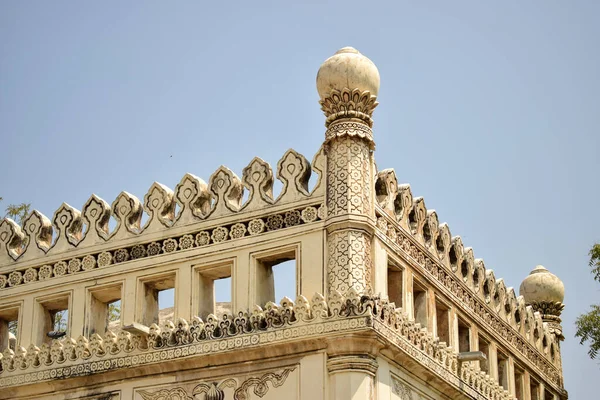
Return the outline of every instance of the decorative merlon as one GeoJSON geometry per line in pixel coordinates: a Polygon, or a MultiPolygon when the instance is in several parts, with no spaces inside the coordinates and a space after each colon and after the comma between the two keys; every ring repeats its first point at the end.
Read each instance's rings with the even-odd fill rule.
{"type": "Polygon", "coordinates": [[[0,222],[0,267],[42,258],[48,255],[58,255],[78,249],[106,244],[117,244],[121,241],[129,239],[163,232],[168,235],[168,230],[230,215],[260,210],[273,206],[278,206],[323,197],[324,191],[322,181],[325,165],[323,149],[316,154],[312,165],[301,155],[290,148],[277,164],[277,177],[283,184],[283,188],[277,199],[273,198],[273,172],[268,163],[256,157],[243,171],[244,182],[232,171],[222,165],[211,177],[208,184],[192,174],[186,174],[174,191],[160,183],[153,183],[144,198],[143,204],[136,196],[125,191],[121,192],[109,207],[107,202],[93,194],[85,204],[82,213],[64,202],[55,213],[52,221],[35,209],[25,220],[22,228],[7,217],[0,222]],[[313,170],[318,178],[312,193],[308,189],[308,182],[313,170]],[[242,205],[244,186],[251,192],[248,200],[242,205]],[[109,232],[109,221],[111,214],[117,223],[115,229],[109,232]],[[148,222],[141,226],[143,212],[149,214],[148,222]],[[179,204],[179,213],[175,214],[175,203],[179,204]]]}
{"type": "Polygon", "coordinates": [[[437,290],[445,291],[461,309],[478,322],[479,327],[494,337],[500,337],[506,347],[519,354],[535,365],[547,376],[552,376],[553,382],[562,387],[561,359],[559,342],[562,337],[562,330],[558,322],[542,312],[541,306],[537,308],[522,296],[517,296],[514,289],[505,285],[504,280],[496,278],[493,270],[486,269],[483,259],[475,259],[472,248],[465,248],[460,237],[451,235],[448,225],[444,223],[440,224],[436,212],[426,210],[423,200],[419,211],[415,210],[419,202],[414,200],[409,185],[397,185],[397,180],[393,169],[387,169],[378,174],[376,183],[377,213],[377,228],[387,239],[392,247],[419,265],[423,273],[436,284],[437,290]],[[425,213],[425,223],[421,232],[420,227],[422,222],[425,213]]]}

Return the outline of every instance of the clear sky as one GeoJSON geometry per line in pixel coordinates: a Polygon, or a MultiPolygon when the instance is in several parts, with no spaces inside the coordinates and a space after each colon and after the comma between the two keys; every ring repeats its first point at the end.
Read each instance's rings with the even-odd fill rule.
{"type": "Polygon", "coordinates": [[[173,188],[187,171],[207,179],[223,163],[241,176],[242,169],[256,155],[274,165],[290,146],[311,159],[323,140],[324,118],[318,106],[315,77],[320,64],[342,46],[354,46],[377,64],[381,75],[380,105],[375,112],[376,161],[380,169],[394,167],[401,182],[411,183],[414,196],[424,196],[426,202],[474,252],[510,286],[517,288],[524,277],[540,263],[563,279],[566,287],[563,354],[566,385],[572,399],[596,398],[600,364],[587,358],[586,351],[573,336],[575,317],[600,299],[600,284],[593,282],[587,264],[589,247],[600,238],[599,222],[600,120],[600,1],[511,1],[498,2],[462,1],[405,2],[261,2],[124,2],[0,1],[0,142],[2,170],[0,188],[5,204],[29,202],[50,218],[63,201],[79,209],[93,192],[111,203],[122,189],[142,198],[154,180],[173,188]]]}

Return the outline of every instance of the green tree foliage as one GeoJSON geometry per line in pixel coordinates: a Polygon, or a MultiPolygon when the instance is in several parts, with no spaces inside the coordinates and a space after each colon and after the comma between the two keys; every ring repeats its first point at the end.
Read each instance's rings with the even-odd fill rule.
{"type": "MultiPolygon", "coordinates": [[[[591,359],[595,359],[600,351],[600,305],[596,304],[591,306],[591,310],[587,313],[580,315],[575,321],[577,329],[575,336],[580,338],[580,345],[589,342],[590,347],[588,353],[591,359]]],[[[596,243],[592,248],[589,253],[590,258],[589,265],[596,281],[600,282],[600,243],[596,243]]]]}
{"type": "Polygon", "coordinates": [[[66,331],[67,327],[68,319],[68,310],[61,310],[63,311],[56,312],[54,316],[54,325],[53,330],[58,332],[62,332],[66,331]]]}
{"type": "MultiPolygon", "coordinates": [[[[27,203],[22,203],[20,204],[10,204],[6,207],[5,212],[5,216],[14,220],[19,224],[22,225],[23,220],[28,216],[30,212],[31,204],[27,203]]],[[[8,327],[9,331],[15,335],[17,334],[18,324],[17,326],[17,321],[11,321],[8,327]]],[[[0,202],[4,199],[0,196],[0,202]]]]}
{"type": "Polygon", "coordinates": [[[120,312],[121,304],[120,300],[108,304],[108,322],[112,322],[117,321],[120,319],[120,312]]]}
{"type": "MultiPolygon", "coordinates": [[[[29,215],[31,205],[28,203],[22,203],[17,205],[15,204],[11,204],[6,207],[5,212],[6,212],[5,216],[15,220],[18,224],[22,225],[23,220],[29,215]]],[[[0,202],[2,199],[0,197],[0,202]]]]}

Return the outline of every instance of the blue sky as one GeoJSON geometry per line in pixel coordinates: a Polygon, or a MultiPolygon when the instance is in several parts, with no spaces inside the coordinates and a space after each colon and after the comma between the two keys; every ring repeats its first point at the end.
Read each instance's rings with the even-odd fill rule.
{"type": "Polygon", "coordinates": [[[381,75],[380,105],[374,113],[377,167],[395,168],[400,181],[411,184],[414,196],[424,196],[427,207],[436,211],[488,267],[515,289],[536,264],[542,264],[563,279],[566,287],[563,354],[566,385],[572,399],[589,398],[597,387],[600,369],[574,337],[573,319],[600,298],[600,284],[591,281],[586,255],[594,241],[599,241],[600,102],[599,1],[411,2],[239,2],[63,2],[0,2],[0,142],[2,170],[0,186],[4,204],[28,202],[50,217],[63,201],[79,209],[93,192],[111,203],[122,189],[142,198],[154,180],[173,188],[187,171],[206,179],[223,163],[240,175],[243,167],[256,155],[274,165],[290,146],[311,159],[323,140],[324,119],[318,105],[315,78],[319,65],[339,48],[352,45],[376,62],[381,75]]]}

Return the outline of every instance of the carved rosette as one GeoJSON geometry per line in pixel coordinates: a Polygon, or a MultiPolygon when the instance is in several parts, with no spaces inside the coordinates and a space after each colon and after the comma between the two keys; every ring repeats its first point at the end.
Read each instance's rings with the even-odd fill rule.
{"type": "Polygon", "coordinates": [[[335,290],[341,293],[347,293],[350,289],[354,289],[357,293],[371,293],[372,289],[371,284],[372,280],[371,275],[372,264],[371,257],[371,237],[365,232],[358,230],[339,230],[328,234],[328,251],[327,272],[328,286],[330,295],[335,290]]]}

